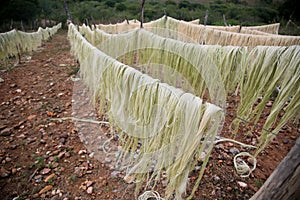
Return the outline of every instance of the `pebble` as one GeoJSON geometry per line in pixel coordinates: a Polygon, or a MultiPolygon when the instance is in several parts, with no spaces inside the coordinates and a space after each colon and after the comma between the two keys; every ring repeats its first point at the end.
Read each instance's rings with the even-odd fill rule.
{"type": "Polygon", "coordinates": [[[87,188],[87,192],[88,194],[92,194],[93,192],[93,186],[92,188],[91,186],[87,188]]]}
{"type": "Polygon", "coordinates": [[[32,119],[36,118],[36,115],[30,115],[26,118],[29,120],[33,120],[32,119]]]}
{"type": "Polygon", "coordinates": [[[4,79],[0,78],[0,83],[5,81],[4,80],[4,79]]]}
{"type": "Polygon", "coordinates": [[[229,191],[233,190],[232,189],[232,187],[228,186],[226,189],[229,191]]]}
{"type": "Polygon", "coordinates": [[[229,141],[228,146],[230,146],[230,147],[234,146],[234,144],[230,142],[229,141]]]}
{"type": "Polygon", "coordinates": [[[34,177],[36,183],[37,183],[41,182],[43,177],[41,176],[43,175],[38,175],[34,177]]]}
{"type": "Polygon", "coordinates": [[[272,107],[273,103],[274,102],[270,101],[265,105],[268,107],[272,107]]]}
{"type": "Polygon", "coordinates": [[[132,176],[125,176],[124,179],[125,182],[128,183],[128,184],[133,182],[134,181],[134,177],[132,176]]]}
{"type": "Polygon", "coordinates": [[[119,178],[118,177],[120,173],[120,171],[114,171],[110,174],[115,178],[119,178]]]}
{"type": "Polygon", "coordinates": [[[233,148],[230,148],[229,152],[235,155],[241,152],[235,147],[231,147],[233,148]]]}
{"type": "Polygon", "coordinates": [[[55,173],[52,173],[52,174],[46,177],[44,181],[45,182],[47,182],[51,179],[55,177],[55,173]]]}
{"type": "Polygon", "coordinates": [[[17,173],[17,169],[16,168],[12,168],[12,174],[16,174],[17,173]]]}
{"type": "Polygon", "coordinates": [[[57,157],[60,159],[64,156],[65,152],[60,152],[62,153],[59,153],[57,157]]]}
{"type": "Polygon", "coordinates": [[[1,178],[4,178],[9,176],[10,173],[11,172],[2,167],[0,170],[0,174],[1,178]]]}
{"type": "Polygon", "coordinates": [[[7,125],[5,124],[0,124],[0,130],[4,130],[2,129],[7,128],[7,125]]]}
{"type": "Polygon", "coordinates": [[[41,172],[42,175],[48,174],[51,170],[50,168],[44,168],[41,172]]]}
{"type": "Polygon", "coordinates": [[[13,84],[10,84],[10,87],[13,88],[17,86],[14,82],[13,84]]]}
{"type": "Polygon", "coordinates": [[[246,188],[248,185],[246,183],[239,181],[237,181],[238,185],[243,188],[246,188]]]}
{"type": "Polygon", "coordinates": [[[216,175],[214,176],[213,177],[215,181],[219,181],[220,179],[220,177],[216,175]]]}
{"type": "Polygon", "coordinates": [[[40,195],[52,189],[54,187],[52,185],[48,185],[46,186],[41,190],[40,190],[38,194],[40,195]]]}
{"type": "Polygon", "coordinates": [[[93,152],[89,154],[89,158],[93,158],[95,153],[93,152]]]}
{"type": "Polygon", "coordinates": [[[6,162],[10,162],[12,159],[10,157],[6,157],[5,160],[6,162]]]}
{"type": "Polygon", "coordinates": [[[69,152],[67,152],[64,154],[66,158],[69,158],[71,156],[69,152]]]}
{"type": "Polygon", "coordinates": [[[106,163],[111,163],[111,159],[106,157],[105,160],[106,163]]]}
{"type": "Polygon", "coordinates": [[[12,133],[12,129],[14,128],[7,128],[3,129],[0,133],[0,136],[10,136],[12,133]]]}
{"type": "Polygon", "coordinates": [[[88,152],[85,150],[79,150],[78,154],[81,155],[86,154],[88,152]]]}
{"type": "Polygon", "coordinates": [[[66,143],[66,139],[64,138],[60,138],[60,142],[61,144],[65,144],[66,143]]]}
{"type": "Polygon", "coordinates": [[[86,184],[87,187],[89,187],[95,182],[91,181],[87,181],[86,184]]]}

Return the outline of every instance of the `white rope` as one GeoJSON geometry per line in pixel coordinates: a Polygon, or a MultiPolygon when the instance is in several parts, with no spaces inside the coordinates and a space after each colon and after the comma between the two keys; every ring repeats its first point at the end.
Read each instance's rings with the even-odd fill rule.
{"type": "Polygon", "coordinates": [[[109,122],[102,121],[98,121],[89,119],[85,119],[73,117],[64,117],[62,118],[52,118],[49,120],[57,121],[61,122],[67,120],[71,120],[75,121],[84,122],[98,124],[109,124],[109,122]]]}
{"type": "Polygon", "coordinates": [[[238,154],[234,157],[234,166],[238,174],[242,177],[249,177],[252,172],[253,171],[255,170],[257,161],[256,158],[247,152],[242,152],[238,154]],[[241,157],[243,156],[251,157],[253,166],[251,169],[249,166],[242,158],[238,158],[241,157]],[[238,162],[237,160],[238,159],[238,162]]]}
{"type": "Polygon", "coordinates": [[[164,200],[164,198],[160,197],[159,193],[155,191],[145,191],[143,194],[138,197],[138,200],[144,200],[153,199],[153,198],[157,200],[164,200]]]}
{"type": "Polygon", "coordinates": [[[242,147],[249,148],[257,148],[257,147],[243,143],[232,139],[220,137],[215,137],[219,139],[215,141],[214,144],[216,144],[222,142],[230,142],[238,144],[242,146],[242,147]]]}

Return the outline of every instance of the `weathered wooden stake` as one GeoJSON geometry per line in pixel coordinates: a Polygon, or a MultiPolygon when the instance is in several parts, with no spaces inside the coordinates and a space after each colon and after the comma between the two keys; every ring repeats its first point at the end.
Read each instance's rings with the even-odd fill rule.
{"type": "Polygon", "coordinates": [[[140,28],[143,28],[144,18],[144,5],[146,0],[142,0],[141,5],[141,23],[140,28]]]}
{"type": "Polygon", "coordinates": [[[67,20],[71,22],[72,22],[72,18],[71,18],[68,6],[66,0],[64,0],[64,6],[67,17],[67,20]]]}
{"type": "Polygon", "coordinates": [[[207,23],[209,11],[207,9],[206,11],[205,20],[204,21],[204,25],[208,24],[207,23]]]}
{"type": "Polygon", "coordinates": [[[294,146],[287,155],[281,162],[270,176],[264,184],[259,190],[250,200],[263,200],[267,199],[274,200],[300,200],[300,136],[296,142],[294,146]]]}
{"type": "Polygon", "coordinates": [[[227,26],[228,26],[226,20],[225,14],[223,14],[224,25],[227,26]]]}

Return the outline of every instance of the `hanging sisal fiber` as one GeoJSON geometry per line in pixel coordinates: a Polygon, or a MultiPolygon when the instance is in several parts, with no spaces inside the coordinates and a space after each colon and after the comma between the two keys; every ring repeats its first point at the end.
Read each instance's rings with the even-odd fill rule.
{"type": "MultiPolygon", "coordinates": [[[[185,77],[193,89],[193,93],[201,97],[206,86],[196,88],[203,83],[203,77],[196,76],[203,73],[198,67],[200,66],[216,66],[214,67],[206,67],[214,73],[220,73],[221,79],[225,87],[226,95],[239,90],[240,100],[237,111],[237,115],[245,119],[251,120],[255,123],[260,117],[264,108],[270,99],[272,94],[276,88],[281,87],[281,92],[277,97],[271,109],[271,113],[265,124],[266,129],[278,131],[290,120],[296,117],[300,111],[296,102],[300,101],[297,90],[300,86],[299,80],[300,74],[298,66],[300,61],[299,57],[300,50],[300,46],[281,47],[271,46],[243,47],[199,45],[189,44],[174,40],[163,38],[157,35],[152,34],[144,30],[137,30],[124,34],[118,34],[112,35],[99,30],[92,31],[86,28],[87,38],[98,38],[90,41],[96,41],[94,45],[111,56],[123,62],[130,64],[147,65],[147,63],[158,63],[164,66],[170,66],[185,77]],[[287,104],[290,108],[287,112],[281,113],[283,117],[277,119],[278,125],[274,127],[272,126],[275,121],[278,114],[287,104]],[[134,54],[128,54],[127,59],[121,56],[131,51],[134,54]],[[258,106],[254,106],[257,101],[262,98],[262,100],[258,106]],[[214,59],[214,65],[210,61],[214,59]]],[[[261,136],[260,141],[260,147],[264,146],[269,143],[273,135],[264,131],[261,136]]],[[[213,81],[205,80],[204,83],[217,83],[216,79],[210,79],[213,81]]],[[[218,105],[220,105],[216,99],[209,99],[218,105]]],[[[150,70],[146,67],[146,72],[150,70]]],[[[175,84],[169,81],[169,84],[175,84]]],[[[238,127],[238,121],[235,122],[238,127]]]]}
{"type": "MultiPolygon", "coordinates": [[[[106,112],[109,114],[111,123],[120,131],[116,133],[120,138],[122,150],[119,154],[118,160],[126,166],[127,177],[134,177],[137,184],[136,191],[137,193],[142,186],[143,180],[146,180],[146,187],[151,188],[155,186],[161,180],[163,172],[165,175],[165,180],[167,184],[165,198],[172,199],[174,194],[176,199],[182,199],[182,196],[185,192],[188,181],[188,176],[198,162],[198,159],[204,151],[206,154],[200,169],[199,179],[201,179],[213,145],[213,142],[223,119],[224,115],[221,108],[212,104],[205,102],[199,98],[190,93],[185,93],[181,90],[161,82],[126,65],[121,63],[105,54],[93,46],[79,33],[74,25],[70,23],[68,35],[71,45],[73,54],[76,56],[80,63],[80,73],[85,83],[89,89],[94,102],[100,102],[100,104],[96,104],[101,112],[106,112]]],[[[193,187],[197,188],[199,183],[198,183],[193,187]]]]}
{"type": "Polygon", "coordinates": [[[6,60],[10,57],[15,57],[19,54],[36,50],[38,47],[42,45],[42,42],[47,40],[61,28],[61,23],[57,25],[52,27],[53,28],[48,28],[44,29],[40,27],[37,32],[30,33],[14,30],[4,33],[0,33],[0,60],[6,60]]]}

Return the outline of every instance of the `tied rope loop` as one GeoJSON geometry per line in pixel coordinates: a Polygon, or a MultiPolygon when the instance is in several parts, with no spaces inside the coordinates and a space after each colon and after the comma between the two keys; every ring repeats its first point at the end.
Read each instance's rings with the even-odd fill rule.
{"type": "Polygon", "coordinates": [[[153,199],[160,200],[164,200],[164,198],[160,197],[159,193],[156,191],[145,191],[143,194],[138,197],[138,200],[147,200],[151,198],[151,199],[155,198],[153,199]]]}
{"type": "Polygon", "coordinates": [[[234,166],[238,174],[242,177],[249,177],[252,172],[253,171],[255,170],[257,161],[256,158],[247,152],[242,152],[238,154],[234,157],[234,166]],[[253,166],[251,169],[249,166],[242,158],[238,158],[241,157],[243,156],[246,156],[251,158],[251,161],[253,165],[253,166]],[[238,159],[238,162],[237,160],[238,159]]]}

